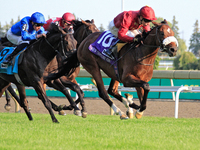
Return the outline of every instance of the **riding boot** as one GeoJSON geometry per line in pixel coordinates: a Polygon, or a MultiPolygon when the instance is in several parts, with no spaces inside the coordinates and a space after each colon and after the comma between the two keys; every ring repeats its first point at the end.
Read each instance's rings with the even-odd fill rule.
{"type": "Polygon", "coordinates": [[[113,53],[116,48],[115,49],[116,45],[115,45],[111,47],[110,48],[105,50],[104,52],[109,56],[113,53]]]}
{"type": "Polygon", "coordinates": [[[22,50],[29,44],[27,43],[23,43],[19,45],[18,45],[11,54],[6,57],[3,63],[5,64],[9,64],[15,55],[17,54],[22,50]]]}

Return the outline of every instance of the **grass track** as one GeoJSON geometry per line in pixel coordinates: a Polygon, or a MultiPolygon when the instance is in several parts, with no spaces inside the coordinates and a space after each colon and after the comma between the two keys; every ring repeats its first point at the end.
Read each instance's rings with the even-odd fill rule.
{"type": "Polygon", "coordinates": [[[119,116],[95,115],[88,115],[86,119],[72,115],[62,116],[56,115],[56,116],[60,123],[58,124],[52,122],[49,114],[32,114],[34,121],[29,121],[24,113],[16,114],[18,113],[0,113],[0,149],[3,150],[19,150],[28,150],[26,149],[35,150],[67,150],[65,149],[74,150],[104,150],[108,149],[115,150],[122,149],[120,150],[147,149],[157,149],[168,150],[177,149],[185,150],[183,149],[197,150],[200,146],[200,118],[184,119],[183,118],[179,119],[163,117],[144,117],[139,120],[135,119],[125,120],[120,120],[119,116]]]}

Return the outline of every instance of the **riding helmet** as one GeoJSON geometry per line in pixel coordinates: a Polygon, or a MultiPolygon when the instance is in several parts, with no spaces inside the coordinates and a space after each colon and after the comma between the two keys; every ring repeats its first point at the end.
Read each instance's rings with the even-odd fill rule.
{"type": "Polygon", "coordinates": [[[139,15],[148,20],[157,20],[155,16],[154,10],[150,7],[149,6],[145,6],[141,8],[139,12],[139,15]]]}
{"type": "Polygon", "coordinates": [[[33,13],[31,17],[31,21],[35,22],[33,23],[41,24],[45,24],[46,22],[43,14],[39,12],[34,12],[36,13],[33,13]]]}
{"type": "Polygon", "coordinates": [[[63,19],[69,24],[71,24],[72,21],[76,19],[75,18],[73,14],[68,12],[64,14],[63,13],[62,19],[63,19]]]}

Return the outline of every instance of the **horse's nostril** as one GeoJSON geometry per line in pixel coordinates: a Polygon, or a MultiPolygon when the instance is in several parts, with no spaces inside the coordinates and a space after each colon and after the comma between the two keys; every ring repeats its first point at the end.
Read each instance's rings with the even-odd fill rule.
{"type": "Polygon", "coordinates": [[[170,48],[171,53],[172,52],[175,52],[175,49],[174,48],[170,48]]]}

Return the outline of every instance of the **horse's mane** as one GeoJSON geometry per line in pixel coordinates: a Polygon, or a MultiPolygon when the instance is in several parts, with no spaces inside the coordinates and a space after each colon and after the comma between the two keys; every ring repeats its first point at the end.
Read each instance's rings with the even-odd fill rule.
{"type": "MultiPolygon", "coordinates": [[[[74,26],[73,27],[75,31],[81,26],[83,25],[82,21],[78,20],[74,20],[73,22],[74,26]]],[[[85,22],[89,23],[93,23],[89,20],[85,20],[85,22]]]]}
{"type": "Polygon", "coordinates": [[[61,32],[58,25],[54,23],[51,23],[48,30],[47,29],[48,33],[46,34],[53,34],[61,32]]]}

